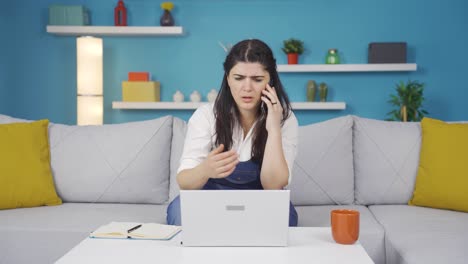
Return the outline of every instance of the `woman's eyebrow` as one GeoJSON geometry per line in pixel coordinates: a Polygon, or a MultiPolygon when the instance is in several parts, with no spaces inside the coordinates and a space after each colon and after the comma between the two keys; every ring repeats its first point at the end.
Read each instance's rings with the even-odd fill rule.
{"type": "Polygon", "coordinates": [[[263,78],[266,76],[262,75],[247,76],[244,75],[238,74],[232,74],[235,76],[242,77],[257,78],[263,78]]]}

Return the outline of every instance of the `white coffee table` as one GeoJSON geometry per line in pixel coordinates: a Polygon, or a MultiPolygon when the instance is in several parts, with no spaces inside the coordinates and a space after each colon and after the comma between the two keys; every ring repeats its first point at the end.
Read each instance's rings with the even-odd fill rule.
{"type": "Polygon", "coordinates": [[[169,241],[139,240],[111,239],[95,239],[87,238],[70,251],[56,262],[60,264],[69,263],[121,263],[125,264],[134,263],[200,263],[207,264],[234,263],[238,264],[257,263],[277,264],[281,263],[306,264],[315,263],[355,263],[364,264],[373,262],[359,242],[353,245],[341,245],[334,242],[331,235],[331,229],[327,227],[292,227],[289,232],[289,247],[185,247],[181,245],[183,231],[169,241]]]}

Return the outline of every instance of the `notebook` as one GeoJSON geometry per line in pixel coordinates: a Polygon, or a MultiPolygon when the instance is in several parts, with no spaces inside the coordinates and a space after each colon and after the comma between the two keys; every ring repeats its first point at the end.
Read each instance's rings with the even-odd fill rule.
{"type": "Polygon", "coordinates": [[[180,190],[181,207],[182,241],[184,246],[287,246],[288,236],[290,190],[180,190]]]}
{"type": "Polygon", "coordinates": [[[175,236],[178,232],[182,231],[180,226],[167,225],[155,223],[146,223],[124,222],[112,222],[102,226],[97,229],[90,234],[90,238],[103,238],[138,239],[161,240],[168,240],[175,236]]]}

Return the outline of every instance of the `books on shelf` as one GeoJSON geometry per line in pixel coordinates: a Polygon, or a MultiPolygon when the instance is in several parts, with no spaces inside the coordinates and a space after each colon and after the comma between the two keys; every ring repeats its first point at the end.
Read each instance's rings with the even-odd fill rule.
{"type": "Polygon", "coordinates": [[[138,239],[161,240],[169,240],[181,231],[181,226],[177,226],[154,223],[146,223],[124,222],[112,222],[102,226],[90,234],[90,238],[109,238],[132,239],[138,239]]]}

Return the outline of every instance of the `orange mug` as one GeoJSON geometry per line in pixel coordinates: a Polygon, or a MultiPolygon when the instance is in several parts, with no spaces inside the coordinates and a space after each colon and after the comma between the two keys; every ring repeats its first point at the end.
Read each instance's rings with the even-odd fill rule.
{"type": "Polygon", "coordinates": [[[359,236],[359,231],[360,213],[356,210],[341,209],[339,210],[331,210],[331,222],[332,234],[333,238],[337,243],[342,244],[354,244],[358,240],[359,236]]]}

